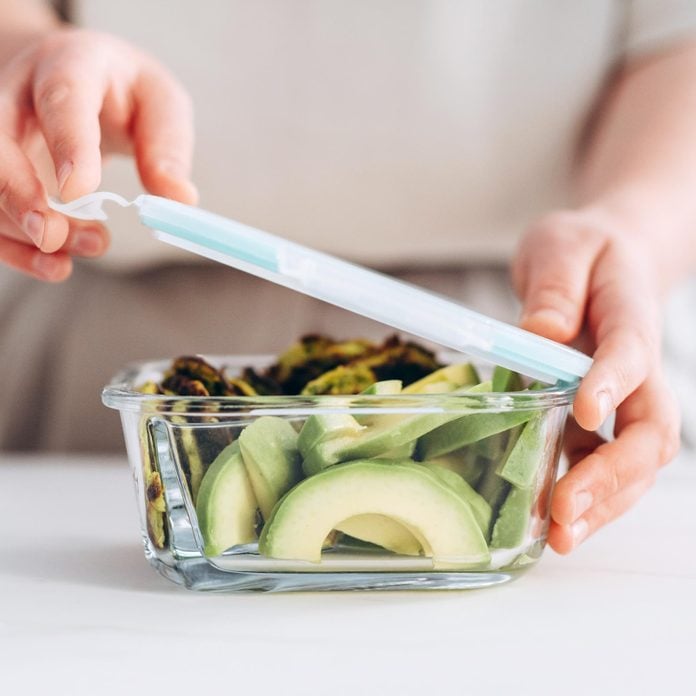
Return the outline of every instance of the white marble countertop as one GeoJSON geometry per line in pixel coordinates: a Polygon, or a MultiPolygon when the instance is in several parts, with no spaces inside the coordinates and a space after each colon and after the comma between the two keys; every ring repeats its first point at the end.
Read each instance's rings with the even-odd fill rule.
{"type": "Polygon", "coordinates": [[[212,595],[190,592],[171,584],[151,570],[143,558],[130,475],[124,459],[15,457],[0,454],[0,694],[163,694],[179,693],[272,694],[430,694],[434,693],[597,694],[696,693],[693,661],[696,654],[696,464],[676,462],[662,472],[657,485],[633,511],[565,558],[548,550],[537,567],[514,583],[478,591],[361,593],[212,595]]]}

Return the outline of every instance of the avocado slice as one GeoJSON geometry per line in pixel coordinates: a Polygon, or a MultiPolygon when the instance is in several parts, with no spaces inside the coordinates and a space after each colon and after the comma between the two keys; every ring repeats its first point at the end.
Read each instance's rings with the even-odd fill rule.
{"type": "MultiPolygon", "coordinates": [[[[318,444],[323,441],[338,437],[358,434],[363,428],[363,423],[370,420],[370,416],[355,417],[349,414],[335,413],[311,415],[301,428],[298,440],[298,448],[304,458],[310,450],[318,444]]],[[[362,393],[366,395],[392,395],[400,393],[402,385],[401,380],[387,380],[379,382],[375,382],[362,393]]]]}
{"type": "Polygon", "coordinates": [[[484,536],[487,535],[491,523],[492,511],[490,506],[484,498],[479,494],[458,474],[433,462],[427,462],[423,464],[444,483],[448,486],[463,499],[466,503],[470,505],[475,518],[484,536]]]}
{"type": "MultiPolygon", "coordinates": [[[[512,487],[510,483],[498,475],[496,463],[507,459],[515,445],[520,432],[524,426],[517,426],[508,433],[500,433],[507,436],[505,442],[501,441],[495,444],[495,459],[483,460],[484,473],[475,489],[484,497],[491,507],[492,511],[491,526],[486,538],[490,541],[493,525],[497,520],[501,507],[507,498],[512,487]]],[[[493,441],[498,438],[488,438],[493,441]]]]}
{"type": "Polygon", "coordinates": [[[402,381],[394,379],[395,380],[385,380],[376,382],[360,393],[366,395],[395,395],[402,392],[402,381]]]}
{"type": "Polygon", "coordinates": [[[351,414],[335,413],[328,413],[309,416],[300,430],[297,442],[298,448],[302,456],[306,456],[316,445],[325,440],[348,435],[357,435],[363,428],[351,414]]]}
{"type": "Polygon", "coordinates": [[[407,555],[420,555],[423,551],[422,545],[410,530],[397,521],[385,516],[377,514],[360,514],[345,520],[336,526],[337,530],[352,537],[378,546],[398,554],[407,555]]]}
{"type": "Polygon", "coordinates": [[[256,539],[255,530],[257,504],[240,451],[239,443],[235,441],[224,449],[210,466],[202,480],[198,494],[196,509],[199,527],[204,541],[204,552],[206,556],[216,556],[232,546],[249,543],[256,539]]]}
{"type": "MultiPolygon", "coordinates": [[[[361,395],[384,396],[391,396],[400,394],[402,392],[403,382],[397,379],[385,380],[376,382],[371,385],[361,393],[361,395]]],[[[356,422],[362,425],[368,425],[372,423],[376,414],[356,414],[354,417],[356,422]]]]}
{"type": "Polygon", "coordinates": [[[517,373],[502,366],[495,366],[492,377],[492,390],[495,392],[507,392],[518,391],[523,389],[522,377],[517,373]]]}
{"type": "Polygon", "coordinates": [[[466,386],[472,386],[480,382],[479,376],[474,366],[469,363],[460,363],[446,366],[437,370],[417,381],[412,383],[403,389],[403,393],[414,394],[439,393],[447,393],[466,386]]]}
{"type": "Polygon", "coordinates": [[[512,487],[503,504],[493,527],[490,544],[492,548],[514,548],[524,541],[529,524],[533,500],[533,490],[512,487]]]}
{"type": "MultiPolygon", "coordinates": [[[[415,441],[421,436],[453,420],[460,420],[462,416],[443,413],[408,415],[381,415],[372,417],[367,427],[356,435],[333,438],[320,442],[305,455],[303,466],[306,476],[312,476],[321,470],[341,462],[382,456],[415,441]]],[[[490,390],[491,382],[487,382],[471,387],[462,389],[461,393],[474,393],[478,391],[486,392],[490,390]]]]}
{"type": "Polygon", "coordinates": [[[507,411],[492,413],[473,413],[448,422],[422,436],[417,445],[417,458],[423,460],[435,458],[460,448],[496,434],[501,433],[529,420],[534,414],[533,410],[527,411],[507,411]]]}
{"type": "Polygon", "coordinates": [[[470,506],[426,468],[414,462],[372,459],[355,461],[331,467],[301,482],[284,496],[265,525],[259,541],[259,551],[268,557],[316,562],[321,561],[321,546],[328,533],[345,521],[358,515],[375,514],[393,519],[408,529],[422,543],[437,569],[474,567],[489,563],[490,553],[470,506]]]}
{"type": "Polygon", "coordinates": [[[545,412],[538,412],[525,424],[509,454],[499,465],[496,473],[503,478],[519,488],[531,488],[534,484],[537,472],[544,457],[544,452],[546,445],[546,426],[547,419],[545,412]]]}
{"type": "Polygon", "coordinates": [[[421,435],[445,423],[453,417],[449,414],[419,414],[414,416],[394,415],[383,415],[374,418],[373,422],[357,435],[332,438],[319,443],[306,454],[303,464],[304,474],[311,476],[326,468],[342,462],[381,456],[385,453],[396,450],[413,442],[421,435]]]}
{"type": "Polygon", "coordinates": [[[255,420],[242,431],[239,437],[240,451],[255,495],[264,519],[268,519],[277,501],[294,485],[302,478],[301,458],[297,445],[298,435],[290,423],[282,418],[271,416],[264,416],[255,420]]]}
{"type": "Polygon", "coordinates": [[[476,487],[488,465],[487,460],[483,457],[478,455],[476,451],[471,447],[465,447],[445,455],[424,461],[424,464],[435,465],[454,472],[464,479],[471,487],[476,488],[476,487]]]}

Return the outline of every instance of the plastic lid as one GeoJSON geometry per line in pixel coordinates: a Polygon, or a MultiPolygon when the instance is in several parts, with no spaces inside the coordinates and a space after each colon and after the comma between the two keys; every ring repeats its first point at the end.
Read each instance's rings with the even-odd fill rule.
{"type": "Polygon", "coordinates": [[[408,333],[508,368],[547,382],[575,382],[587,373],[592,363],[591,358],[581,352],[473,311],[455,302],[412,285],[209,212],[156,196],[144,195],[129,203],[115,194],[103,193],[84,197],[69,204],[51,204],[68,215],[95,215],[94,219],[104,219],[100,201],[109,200],[137,206],[143,224],[153,229],[156,237],[165,242],[365,316],[408,333]]]}

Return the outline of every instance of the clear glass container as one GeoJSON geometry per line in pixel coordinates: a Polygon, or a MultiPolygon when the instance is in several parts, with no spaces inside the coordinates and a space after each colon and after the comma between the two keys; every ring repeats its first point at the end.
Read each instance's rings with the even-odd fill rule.
{"type": "MultiPolygon", "coordinates": [[[[103,403],[120,411],[128,456],[134,475],[146,558],[162,575],[191,589],[214,591],[262,591],[385,589],[454,589],[487,587],[513,579],[537,562],[545,546],[550,514],[549,504],[558,468],[563,431],[576,386],[498,393],[416,394],[340,396],[184,397],[142,393],[137,389],[147,381],[158,381],[170,363],[164,361],[130,365],[103,390],[103,403]]],[[[250,356],[210,359],[232,375],[248,365],[260,369],[273,359],[250,356]]]]}

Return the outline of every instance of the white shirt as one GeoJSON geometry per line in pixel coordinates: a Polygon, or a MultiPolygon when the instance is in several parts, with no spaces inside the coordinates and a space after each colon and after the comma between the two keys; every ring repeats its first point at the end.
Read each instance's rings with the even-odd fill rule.
{"type": "MultiPolygon", "coordinates": [[[[203,207],[288,238],[372,265],[501,262],[508,258],[521,231],[536,215],[567,203],[571,167],[579,133],[603,83],[617,61],[659,49],[696,32],[696,0],[314,0],[118,0],[88,0],[77,7],[77,23],[121,35],[159,57],[190,90],[197,111],[197,149],[194,175],[203,207]]],[[[114,244],[105,262],[130,268],[171,258],[172,250],[150,238],[131,218],[129,224],[114,223],[114,244]]],[[[108,167],[103,187],[128,194],[140,190],[130,165],[118,161],[108,167]]]]}

